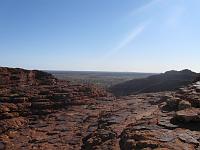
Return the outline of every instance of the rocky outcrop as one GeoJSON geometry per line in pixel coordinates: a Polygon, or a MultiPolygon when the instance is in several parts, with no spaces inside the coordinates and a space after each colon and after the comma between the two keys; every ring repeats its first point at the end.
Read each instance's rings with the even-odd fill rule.
{"type": "Polygon", "coordinates": [[[163,74],[155,75],[151,76],[147,78],[141,79],[136,79],[115,85],[109,89],[109,90],[117,96],[124,96],[133,94],[146,93],[156,92],[167,91],[173,91],[178,89],[183,86],[185,86],[192,83],[192,82],[200,75],[196,73],[189,70],[184,70],[180,71],[169,71],[163,74]]]}
{"type": "MultiPolygon", "coordinates": [[[[40,71],[35,70],[31,71],[22,69],[0,68],[0,143],[1,141],[0,147],[6,147],[6,149],[13,149],[15,146],[17,150],[21,148],[16,145],[9,144],[14,142],[10,138],[10,134],[15,134],[16,133],[21,134],[22,131],[28,133],[32,132],[31,128],[38,128],[40,118],[44,118],[49,116],[55,113],[57,116],[59,111],[66,110],[74,106],[82,107],[84,106],[91,107],[97,103],[97,99],[114,99],[107,92],[94,86],[84,85],[75,85],[65,81],[58,80],[51,75],[47,73],[40,71]],[[21,132],[17,132],[21,130],[21,132]]],[[[25,142],[26,140],[16,134],[16,138],[17,137],[23,141],[20,142],[25,142]]],[[[47,122],[43,122],[45,125],[40,125],[45,127],[47,122]]],[[[50,135],[56,132],[52,131],[53,133],[46,133],[50,135]]],[[[15,142],[19,140],[15,139],[15,142]]],[[[25,149],[31,149],[30,147],[25,149]]],[[[36,141],[33,139],[35,144],[36,141]]],[[[40,136],[38,133],[38,137],[40,136]]]]}
{"type": "Polygon", "coordinates": [[[200,82],[198,81],[187,86],[183,87],[176,91],[168,92],[146,93],[121,97],[117,99],[103,90],[90,85],[74,85],[69,82],[58,80],[51,75],[41,72],[16,69],[1,68],[3,73],[8,75],[1,76],[0,93],[0,150],[21,149],[35,149],[39,150],[48,149],[81,149],[85,150],[96,149],[111,149],[115,150],[120,149],[124,150],[135,149],[152,149],[193,150],[200,149],[200,121],[199,116],[200,102],[200,82]],[[16,78],[11,78],[13,70],[16,78]]]}
{"type": "Polygon", "coordinates": [[[142,124],[139,126],[131,126],[124,131],[121,138],[120,145],[121,149],[127,150],[132,149],[160,149],[181,150],[191,149],[196,150],[199,146],[199,136],[200,136],[199,132],[192,131],[188,130],[177,129],[171,130],[166,129],[157,125],[142,124]]]}
{"type": "Polygon", "coordinates": [[[183,110],[191,107],[191,103],[187,101],[183,100],[181,100],[178,105],[178,109],[181,110],[183,110]]]}
{"type": "Polygon", "coordinates": [[[179,121],[186,123],[193,122],[200,122],[200,108],[194,108],[190,109],[186,109],[179,111],[176,112],[175,118],[179,121]]]}
{"type": "Polygon", "coordinates": [[[157,113],[151,115],[147,118],[143,118],[137,122],[129,125],[126,129],[122,132],[120,142],[120,148],[125,150],[126,149],[164,149],[181,150],[188,149],[195,150],[200,148],[200,108],[198,102],[196,102],[200,100],[200,92],[196,89],[200,87],[200,83],[197,82],[187,87],[181,88],[178,92],[174,93],[168,98],[169,100],[165,102],[160,104],[160,108],[157,113]]]}
{"type": "Polygon", "coordinates": [[[53,84],[56,80],[52,75],[45,72],[34,70],[28,70],[17,68],[16,69],[12,68],[1,67],[0,70],[0,83],[1,87],[3,85],[9,86],[7,85],[12,85],[16,86],[16,85],[20,86],[29,85],[45,84],[49,84],[49,85],[53,84]]]}

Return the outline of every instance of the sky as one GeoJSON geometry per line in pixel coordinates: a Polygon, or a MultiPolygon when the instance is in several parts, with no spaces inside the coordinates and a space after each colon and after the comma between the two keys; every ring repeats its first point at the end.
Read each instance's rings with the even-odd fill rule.
{"type": "Polygon", "coordinates": [[[91,71],[109,71],[132,72],[164,72],[168,70],[175,70],[190,69],[200,73],[200,0],[0,0],[0,66],[17,67],[29,69],[52,70],[68,70],[91,71]]]}

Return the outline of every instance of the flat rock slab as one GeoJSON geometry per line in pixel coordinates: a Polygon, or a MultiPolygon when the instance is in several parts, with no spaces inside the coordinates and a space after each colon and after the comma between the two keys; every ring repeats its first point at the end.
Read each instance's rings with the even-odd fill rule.
{"type": "Polygon", "coordinates": [[[200,108],[190,108],[192,109],[187,109],[176,112],[176,114],[175,118],[179,120],[180,121],[187,122],[185,123],[192,122],[200,122],[200,108]]]}

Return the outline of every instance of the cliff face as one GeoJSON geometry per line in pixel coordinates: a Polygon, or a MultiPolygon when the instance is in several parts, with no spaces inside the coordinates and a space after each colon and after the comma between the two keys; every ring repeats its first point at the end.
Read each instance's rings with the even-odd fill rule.
{"type": "Polygon", "coordinates": [[[49,74],[38,71],[30,71],[19,69],[0,68],[0,72],[1,81],[0,88],[0,150],[19,149],[36,149],[40,150],[47,149],[87,149],[120,149],[124,150],[131,149],[160,149],[181,150],[188,149],[195,150],[200,148],[200,82],[198,81],[173,92],[164,92],[150,93],[126,96],[116,99],[101,89],[85,85],[72,85],[70,82],[58,80],[49,74]]]}
{"type": "Polygon", "coordinates": [[[43,82],[45,84],[53,84],[56,80],[52,75],[41,71],[33,70],[27,70],[16,68],[17,69],[11,68],[1,67],[0,70],[0,85],[19,85],[17,86],[26,85],[30,85],[34,84],[35,85],[40,84],[40,82],[43,82]]]}
{"type": "Polygon", "coordinates": [[[189,70],[183,70],[181,71],[169,71],[163,74],[155,75],[151,76],[147,78],[141,79],[137,79],[125,82],[114,86],[110,88],[110,91],[116,95],[119,96],[129,95],[133,94],[146,93],[155,92],[168,91],[172,91],[176,90],[181,87],[189,84],[193,82],[193,81],[200,75],[189,70]]]}
{"type": "MultiPolygon", "coordinates": [[[[96,103],[96,99],[105,97],[105,98],[109,97],[107,93],[103,90],[97,88],[93,86],[81,85],[73,85],[66,81],[58,80],[51,75],[47,73],[35,70],[14,69],[10,68],[0,68],[0,141],[3,141],[4,145],[0,142],[0,150],[2,146],[3,147],[8,149],[12,149],[9,144],[10,140],[5,138],[8,134],[12,134],[16,131],[20,129],[26,128],[34,124],[34,120],[39,120],[38,118],[47,116],[52,114],[62,109],[66,110],[72,106],[78,106],[83,107],[83,105],[92,105],[96,103]]],[[[19,138],[23,141],[19,135],[19,138]]],[[[13,148],[16,146],[15,144],[13,148]]],[[[27,149],[31,149],[30,147],[27,149]]]]}

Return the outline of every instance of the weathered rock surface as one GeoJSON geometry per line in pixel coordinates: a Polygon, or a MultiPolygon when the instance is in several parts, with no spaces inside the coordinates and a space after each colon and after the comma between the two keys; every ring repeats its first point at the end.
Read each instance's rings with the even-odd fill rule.
{"type": "Polygon", "coordinates": [[[191,107],[191,103],[189,101],[181,100],[178,105],[178,109],[181,110],[183,110],[191,107]]]}
{"type": "Polygon", "coordinates": [[[195,89],[200,87],[199,81],[187,87],[182,88],[177,92],[172,94],[166,102],[160,104],[160,109],[155,113],[151,115],[147,118],[143,118],[135,123],[131,124],[122,132],[120,140],[120,148],[125,150],[128,149],[159,149],[182,150],[189,150],[187,149],[195,150],[200,148],[200,109],[198,104],[196,101],[200,100],[200,93],[195,89]]]}
{"type": "Polygon", "coordinates": [[[0,73],[0,150],[10,150],[14,149],[25,150],[30,149],[45,150],[43,149],[54,150],[60,149],[67,150],[77,150],[81,149],[86,150],[100,149],[104,150],[111,149],[115,150],[120,149],[124,150],[135,149],[153,149],[162,150],[166,149],[179,150],[193,150],[200,149],[200,122],[199,118],[200,100],[200,91],[199,93],[200,82],[196,82],[175,92],[168,92],[148,93],[121,97],[116,99],[102,89],[85,85],[73,85],[68,82],[55,79],[52,75],[41,72],[17,69],[1,68],[0,73]]]}
{"type": "Polygon", "coordinates": [[[194,108],[190,109],[187,109],[179,111],[176,112],[176,117],[175,115],[176,119],[178,119],[180,121],[182,121],[186,123],[191,122],[200,122],[200,108],[194,108]]]}
{"type": "MultiPolygon", "coordinates": [[[[85,85],[73,85],[68,82],[58,80],[51,75],[47,73],[39,71],[30,71],[22,69],[0,68],[0,149],[55,149],[57,148],[62,149],[80,147],[81,135],[85,127],[83,123],[88,120],[92,120],[98,116],[98,109],[96,114],[92,108],[95,109],[98,102],[97,99],[104,101],[110,101],[115,99],[102,89],[99,89],[93,86],[85,85]]],[[[104,108],[99,105],[99,110],[104,108]]]]}

